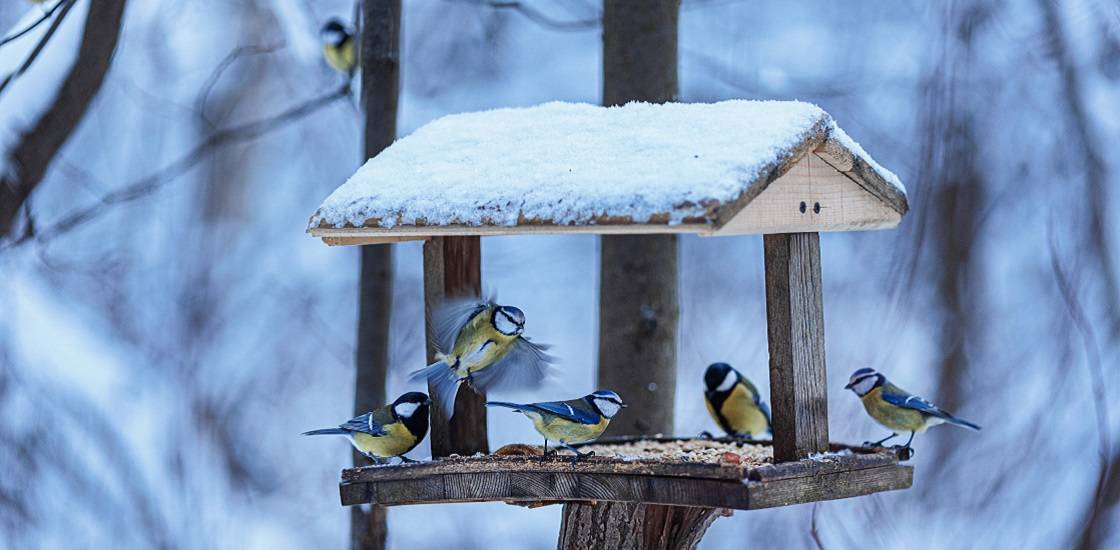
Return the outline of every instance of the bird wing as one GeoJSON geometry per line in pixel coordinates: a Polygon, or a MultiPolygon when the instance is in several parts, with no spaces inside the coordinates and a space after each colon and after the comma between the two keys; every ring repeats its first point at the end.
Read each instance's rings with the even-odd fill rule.
{"type": "Polygon", "coordinates": [[[472,386],[487,391],[493,389],[501,391],[510,391],[535,388],[549,375],[550,367],[557,360],[546,352],[550,346],[533,342],[526,337],[520,336],[510,344],[511,348],[503,357],[491,365],[472,373],[472,386]]]}
{"type": "Polygon", "coordinates": [[[951,415],[930,402],[918,396],[909,393],[896,386],[888,385],[883,388],[882,395],[883,399],[889,403],[896,406],[917,411],[934,416],[949,419],[951,415]]]}
{"type": "Polygon", "coordinates": [[[756,406],[763,413],[766,418],[768,425],[771,424],[772,420],[770,408],[762,398],[760,393],[750,380],[740,375],[740,379],[746,387],[750,393],[756,406]]]}
{"type": "Polygon", "coordinates": [[[395,422],[395,420],[390,412],[384,408],[372,412],[363,414],[348,421],[339,427],[351,431],[364,433],[375,436],[381,436],[387,434],[383,428],[386,425],[395,422]]]}
{"type": "Polygon", "coordinates": [[[599,415],[594,412],[585,409],[585,403],[581,400],[570,400],[572,401],[549,402],[536,403],[525,405],[525,409],[533,409],[563,418],[570,421],[588,425],[597,424],[600,420],[599,415]]]}
{"type": "Polygon", "coordinates": [[[475,297],[452,300],[443,303],[433,311],[431,321],[433,343],[438,350],[445,353],[451,352],[462,329],[477,315],[493,305],[490,301],[475,297]]]}

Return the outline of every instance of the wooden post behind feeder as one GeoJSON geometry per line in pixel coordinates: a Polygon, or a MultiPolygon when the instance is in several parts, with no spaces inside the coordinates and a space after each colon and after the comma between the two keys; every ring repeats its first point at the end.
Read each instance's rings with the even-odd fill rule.
{"type": "MultiPolygon", "coordinates": [[[[453,422],[432,414],[433,463],[345,470],[340,488],[343,504],[373,503],[387,506],[422,503],[497,501],[535,505],[543,503],[631,503],[660,505],[643,520],[658,523],[660,540],[643,539],[638,546],[694,545],[722,509],[752,509],[855,496],[910,487],[913,472],[892,454],[830,443],[828,436],[819,232],[882,229],[896,226],[909,207],[899,179],[880,166],[819,107],[801,102],[730,101],[713,104],[632,104],[612,108],[566,103],[447,116],[402,139],[371,160],[325,201],[310,220],[309,232],[332,246],[425,240],[425,297],[430,303],[447,295],[478,291],[479,237],[518,234],[694,234],[705,236],[763,234],[774,439],[771,463],[716,463],[600,455],[573,465],[565,457],[468,456],[488,449],[482,398],[461,391],[453,422]],[[464,457],[439,459],[455,452],[464,457]]],[[[566,514],[560,540],[598,540],[581,537],[609,513],[592,518],[566,514]]],[[[619,536],[634,536],[635,526],[619,526],[619,536]]],[[[644,414],[632,407],[622,414],[644,414]]]]}

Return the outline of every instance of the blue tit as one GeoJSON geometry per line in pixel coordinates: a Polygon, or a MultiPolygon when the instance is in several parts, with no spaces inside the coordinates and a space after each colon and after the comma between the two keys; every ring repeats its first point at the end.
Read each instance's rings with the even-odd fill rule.
{"type": "Polygon", "coordinates": [[[452,417],[458,389],[464,383],[476,391],[533,389],[546,377],[554,359],[545,352],[548,346],[535,343],[523,335],[526,315],[516,307],[498,305],[491,300],[473,300],[452,302],[438,308],[433,317],[433,336],[437,350],[435,363],[412,373],[410,379],[414,381],[426,379],[436,393],[438,405],[448,419],[452,417]]]}
{"type": "Polygon", "coordinates": [[[336,428],[321,429],[304,432],[303,435],[346,435],[354,447],[375,462],[392,457],[400,457],[402,462],[412,462],[403,455],[417,446],[427,434],[429,423],[429,411],[430,399],[426,394],[418,392],[409,392],[402,395],[393,403],[354,418],[336,428]]]}
{"type": "Polygon", "coordinates": [[[885,376],[870,368],[863,368],[854,372],[845,388],[850,389],[860,398],[868,414],[880,424],[892,430],[892,434],[877,442],[866,442],[866,446],[880,446],[886,441],[898,435],[897,432],[910,431],[910,437],[904,446],[908,449],[916,433],[923,432],[933,426],[948,423],[978,431],[981,429],[978,425],[956,417],[918,396],[911,394],[889,382],[885,376]]]}
{"type": "Polygon", "coordinates": [[[757,389],[747,378],[726,363],[713,363],[707,369],[704,375],[705,390],[704,394],[707,408],[711,416],[727,435],[736,438],[751,438],[771,432],[771,420],[769,407],[763,402],[757,389]]]}
{"type": "Polygon", "coordinates": [[[604,432],[610,421],[626,405],[615,391],[608,390],[599,390],[581,398],[565,401],[522,404],[503,402],[487,402],[488,406],[503,407],[512,409],[523,414],[532,420],[534,427],[544,438],[544,451],[542,457],[548,456],[548,441],[552,441],[576,454],[572,461],[594,454],[581,452],[570,445],[594,441],[604,432]]]}
{"type": "Polygon", "coordinates": [[[331,67],[343,74],[352,75],[357,65],[355,41],[353,33],[338,19],[331,19],[320,29],[320,37],[322,44],[323,56],[331,67]]]}

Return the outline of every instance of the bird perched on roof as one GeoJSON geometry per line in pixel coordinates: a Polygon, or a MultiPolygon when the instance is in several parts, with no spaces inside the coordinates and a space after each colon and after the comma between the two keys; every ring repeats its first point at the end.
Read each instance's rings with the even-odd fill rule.
{"type": "Polygon", "coordinates": [[[460,386],[464,384],[479,392],[495,389],[527,389],[537,387],[546,376],[554,359],[546,353],[548,346],[535,343],[523,335],[526,315],[517,307],[498,305],[493,300],[473,299],[450,302],[438,308],[432,319],[434,343],[437,349],[436,362],[411,374],[410,380],[426,379],[435,392],[437,405],[449,420],[453,416],[455,399],[460,386]]]}
{"type": "Polygon", "coordinates": [[[704,395],[708,411],[712,417],[728,436],[739,438],[751,438],[771,432],[771,420],[769,407],[763,402],[757,389],[747,378],[726,363],[718,362],[710,365],[704,373],[705,390],[704,395]]]}
{"type": "Polygon", "coordinates": [[[878,446],[906,430],[912,433],[903,448],[909,449],[915,433],[923,432],[930,427],[944,423],[948,423],[978,431],[982,428],[978,425],[956,417],[929,402],[898,387],[888,381],[885,376],[870,368],[861,368],[853,373],[845,388],[850,389],[860,398],[868,414],[880,424],[892,430],[892,434],[877,442],[866,442],[866,446],[878,446]]]}
{"type": "Polygon", "coordinates": [[[320,33],[323,55],[330,66],[339,72],[348,75],[352,75],[357,65],[355,42],[353,31],[349,29],[338,19],[331,19],[321,27],[320,33]]]}
{"type": "Polygon", "coordinates": [[[402,395],[392,403],[354,418],[336,428],[321,429],[304,432],[303,435],[346,435],[354,447],[375,462],[392,457],[400,457],[402,462],[413,462],[404,456],[421,442],[427,434],[429,423],[429,411],[430,399],[426,394],[418,392],[409,392],[402,395]]]}
{"type": "Polygon", "coordinates": [[[582,453],[570,445],[593,441],[599,437],[607,427],[610,421],[626,405],[615,391],[607,390],[599,390],[581,398],[564,401],[523,404],[504,402],[487,402],[488,406],[503,407],[512,409],[523,414],[532,420],[534,427],[545,439],[542,458],[549,456],[548,445],[549,440],[556,442],[559,446],[574,452],[573,463],[594,453],[582,453]]]}

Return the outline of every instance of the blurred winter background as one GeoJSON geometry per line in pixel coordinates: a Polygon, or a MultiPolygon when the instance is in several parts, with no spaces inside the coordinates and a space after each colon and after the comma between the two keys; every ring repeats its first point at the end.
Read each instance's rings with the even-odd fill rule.
{"type": "MultiPolygon", "coordinates": [[[[0,547],[343,548],[348,544],[350,514],[338,505],[337,474],[351,459],[345,441],[301,438],[299,432],[349,419],[353,396],[358,252],[326,246],[303,233],[308,215],[360,164],[361,121],[351,97],[332,97],[342,81],[320,58],[317,28],[331,16],[351,18],[351,0],[129,0],[115,58],[83,121],[53,159],[0,249],[0,547]]],[[[1115,547],[1120,544],[1118,415],[1120,332],[1120,230],[1110,215],[1120,208],[1120,6],[1113,0],[894,2],[683,1],[680,29],[681,102],[744,98],[801,99],[817,103],[908,185],[912,210],[896,231],[823,235],[831,437],[853,443],[882,435],[843,386],[853,369],[868,365],[985,427],[980,435],[944,427],[918,438],[913,490],[759,512],[739,512],[714,524],[701,547],[1115,547]]],[[[537,16],[472,1],[404,1],[400,136],[443,114],[558,100],[600,102],[600,4],[592,0],[524,0],[537,16]]],[[[731,361],[767,390],[761,238],[681,240],[681,321],[676,428],[681,435],[712,428],[701,401],[700,373],[713,360],[731,361]]],[[[582,395],[594,386],[598,257],[595,237],[484,239],[483,282],[526,310],[533,334],[555,345],[566,374],[548,395],[582,395]]],[[[394,508],[388,513],[391,548],[552,548],[561,509],[475,504],[394,508]]],[[[78,0],[34,65],[0,91],[0,167],[11,171],[12,153],[58,91],[80,41],[89,0],[78,0]]],[[[406,390],[404,373],[423,364],[420,246],[414,242],[397,247],[389,394],[406,390]]],[[[495,412],[490,417],[491,447],[537,437],[517,416],[495,412]]],[[[51,6],[0,1],[0,29],[19,30],[51,6]]],[[[16,69],[48,26],[0,48],[0,78],[16,69]]],[[[429,456],[426,441],[412,456],[429,456]]]]}

